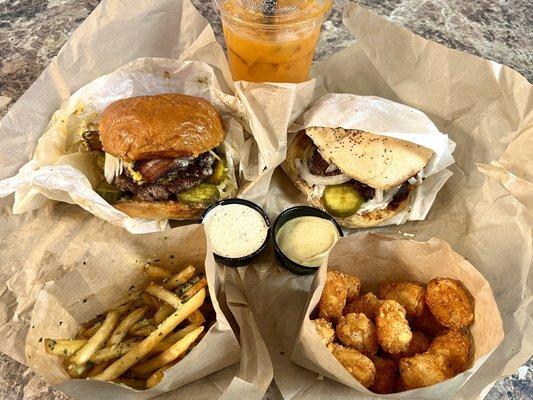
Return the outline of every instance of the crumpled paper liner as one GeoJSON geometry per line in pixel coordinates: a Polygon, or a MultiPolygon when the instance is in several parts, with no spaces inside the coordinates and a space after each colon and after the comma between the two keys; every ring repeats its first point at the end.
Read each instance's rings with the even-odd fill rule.
{"type": "Polygon", "coordinates": [[[473,364],[470,369],[450,379],[430,387],[381,396],[387,398],[450,398],[471,378],[501,342],[504,336],[501,318],[489,284],[471,264],[455,252],[442,240],[433,238],[426,242],[418,242],[410,240],[395,240],[384,236],[369,233],[361,235],[344,237],[337,243],[329,257],[315,274],[299,333],[290,359],[297,364],[342,383],[367,395],[377,395],[364,387],[344,369],[321,341],[310,319],[311,314],[319,302],[325,282],[327,269],[338,270],[361,278],[363,294],[369,291],[376,293],[380,283],[396,281],[413,281],[425,284],[435,277],[448,277],[459,280],[463,283],[475,299],[474,309],[475,317],[473,325],[468,329],[472,337],[472,354],[473,364]]]}

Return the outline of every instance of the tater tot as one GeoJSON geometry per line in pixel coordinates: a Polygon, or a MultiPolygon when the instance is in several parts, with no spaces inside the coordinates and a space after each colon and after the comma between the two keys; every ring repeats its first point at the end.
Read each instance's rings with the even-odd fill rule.
{"type": "Polygon", "coordinates": [[[412,331],[412,338],[410,342],[406,351],[393,355],[391,353],[390,357],[398,360],[401,358],[409,357],[426,352],[430,346],[430,341],[422,332],[412,331]]]}
{"type": "Polygon", "coordinates": [[[347,301],[348,303],[354,301],[359,298],[361,286],[361,282],[359,278],[351,275],[345,274],[347,284],[348,288],[347,297],[347,301]]]}
{"type": "Polygon", "coordinates": [[[364,313],[369,319],[374,320],[377,310],[380,304],[380,300],[373,293],[369,292],[350,303],[346,305],[343,311],[344,315],[351,313],[364,313]]]}
{"type": "Polygon", "coordinates": [[[446,357],[441,355],[427,352],[428,353],[419,354],[412,357],[404,358],[400,359],[399,364],[399,373],[405,390],[408,390],[432,385],[453,377],[453,370],[446,361],[446,357]]]}
{"type": "Polygon", "coordinates": [[[405,309],[397,302],[393,300],[383,300],[378,309],[376,317],[377,339],[384,351],[393,354],[397,354],[406,351],[412,338],[412,334],[406,316],[405,309]]]}
{"type": "Polygon", "coordinates": [[[448,328],[458,330],[471,324],[474,319],[474,310],[468,293],[460,282],[449,278],[435,278],[428,283],[425,298],[427,304],[431,312],[439,323],[448,328]]]}
{"type": "Polygon", "coordinates": [[[339,344],[331,343],[328,348],[334,356],[347,371],[364,386],[367,387],[371,386],[374,382],[376,371],[373,361],[360,352],[354,349],[345,347],[339,344]]]}
{"type": "Polygon", "coordinates": [[[321,318],[317,318],[319,319],[312,320],[316,330],[320,337],[322,342],[327,345],[333,341],[335,333],[334,329],[331,322],[321,318]]]}
{"type": "Polygon", "coordinates": [[[318,316],[329,321],[335,321],[342,316],[342,311],[346,303],[348,288],[345,274],[332,270],[327,270],[327,277],[319,304],[318,305],[319,314],[318,316]]]}
{"type": "Polygon", "coordinates": [[[411,327],[415,330],[419,331],[423,333],[427,336],[432,338],[446,331],[447,329],[439,323],[426,305],[423,310],[422,314],[411,321],[411,327]]]}
{"type": "Polygon", "coordinates": [[[436,337],[431,344],[428,351],[445,356],[452,369],[456,374],[464,371],[468,369],[470,357],[470,340],[464,332],[451,330],[443,334],[436,337]]]}
{"type": "Polygon", "coordinates": [[[409,318],[421,315],[424,307],[424,299],[425,289],[423,285],[417,283],[407,282],[395,282],[391,283],[384,283],[379,286],[379,298],[385,300],[394,300],[401,304],[404,307],[409,318]]]}
{"type": "Polygon", "coordinates": [[[376,370],[375,378],[373,385],[368,388],[375,393],[383,394],[387,394],[395,392],[395,387],[397,376],[397,365],[395,361],[390,359],[379,357],[372,357],[376,370]]]}
{"type": "Polygon", "coordinates": [[[336,328],[336,332],[339,339],[342,343],[359,351],[367,355],[374,355],[378,349],[378,345],[376,337],[376,329],[373,322],[370,320],[363,314],[350,313],[340,318],[337,323],[336,328]]]}

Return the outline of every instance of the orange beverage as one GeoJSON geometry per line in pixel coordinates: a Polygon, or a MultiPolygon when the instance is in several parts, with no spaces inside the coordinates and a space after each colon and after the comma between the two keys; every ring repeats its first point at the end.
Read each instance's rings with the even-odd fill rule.
{"type": "Polygon", "coordinates": [[[257,82],[302,82],[308,80],[309,72],[322,24],[329,14],[333,0],[213,0],[220,13],[227,49],[230,68],[235,81],[242,80],[257,82]]]}

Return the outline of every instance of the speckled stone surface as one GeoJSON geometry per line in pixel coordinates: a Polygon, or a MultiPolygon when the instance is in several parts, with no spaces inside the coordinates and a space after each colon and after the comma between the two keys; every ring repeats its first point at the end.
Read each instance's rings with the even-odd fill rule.
{"type": "MultiPolygon", "coordinates": [[[[530,0],[361,0],[359,3],[425,37],[450,47],[481,56],[507,65],[519,71],[531,82],[533,78],[533,14],[530,0]]],[[[10,107],[39,75],[74,30],[98,4],[100,0],[0,0],[0,117],[4,115],[10,107]]],[[[31,399],[69,399],[36,378],[23,366],[5,356],[0,354],[0,399],[10,400],[31,399]]],[[[501,399],[525,400],[533,399],[533,361],[531,360],[512,376],[498,382],[485,397],[490,400],[501,399]]],[[[335,0],[331,16],[324,26],[315,59],[321,59],[342,49],[352,42],[352,38],[341,22],[343,1],[335,0]]],[[[221,26],[209,0],[192,0],[200,12],[213,24],[217,36],[221,41],[221,26]]],[[[282,397],[273,383],[265,396],[265,400],[278,400],[282,397]]]]}

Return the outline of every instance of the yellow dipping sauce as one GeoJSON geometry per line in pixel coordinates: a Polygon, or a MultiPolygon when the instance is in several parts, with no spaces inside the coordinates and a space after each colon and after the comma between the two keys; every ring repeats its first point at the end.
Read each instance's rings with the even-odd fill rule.
{"type": "Polygon", "coordinates": [[[330,250],[340,238],[339,232],[334,224],[330,221],[322,218],[311,216],[304,216],[289,220],[277,230],[276,241],[283,254],[293,261],[301,265],[311,267],[316,267],[321,265],[330,250]]]}

